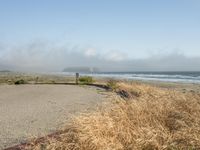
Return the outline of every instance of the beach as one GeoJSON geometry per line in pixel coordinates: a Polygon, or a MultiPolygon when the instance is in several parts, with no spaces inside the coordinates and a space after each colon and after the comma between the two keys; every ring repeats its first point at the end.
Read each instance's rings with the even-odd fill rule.
{"type": "Polygon", "coordinates": [[[102,92],[102,89],[98,90],[97,88],[89,88],[77,86],[69,85],[0,85],[0,145],[0,149],[6,148],[25,141],[30,138],[39,137],[52,133],[62,128],[63,126],[71,116],[81,112],[85,112],[87,109],[91,109],[105,100],[105,96],[97,93],[97,90],[102,92]]]}
{"type": "Polygon", "coordinates": [[[99,1],[71,1],[67,0],[55,1],[28,0],[12,1],[3,0],[0,4],[0,19],[1,23],[0,32],[0,150],[200,150],[200,18],[200,1],[196,0],[186,1],[130,1],[103,0],[99,1]]]}
{"type": "Polygon", "coordinates": [[[0,136],[0,148],[10,148],[12,150],[14,145],[18,145],[17,147],[25,150],[36,150],[45,148],[49,150],[54,149],[82,149],[93,150],[94,148],[98,150],[109,148],[122,150],[128,147],[136,149],[147,149],[180,148],[178,149],[191,148],[198,149],[200,140],[199,133],[200,129],[199,125],[200,121],[198,115],[200,111],[199,101],[200,99],[200,85],[197,83],[184,83],[155,81],[133,80],[128,80],[99,77],[87,77],[81,76],[83,82],[79,82],[79,85],[75,85],[75,76],[67,76],[40,74],[26,74],[10,73],[6,75],[1,73],[0,96],[0,136]],[[93,79],[88,81],[85,79],[93,79]]]}

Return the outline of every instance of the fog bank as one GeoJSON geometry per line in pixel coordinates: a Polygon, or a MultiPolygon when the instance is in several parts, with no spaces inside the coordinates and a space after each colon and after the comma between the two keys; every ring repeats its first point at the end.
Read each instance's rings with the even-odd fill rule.
{"type": "MultiPolygon", "coordinates": [[[[102,53],[98,50],[94,48],[88,47],[73,46],[63,45],[53,44],[55,43],[37,41],[21,46],[6,46],[2,44],[0,46],[0,70],[4,69],[17,71],[40,72],[50,72],[61,71],[67,67],[94,67],[99,68],[100,71],[200,71],[200,57],[188,57],[182,53],[174,52],[166,55],[162,54],[158,54],[150,55],[146,58],[136,59],[130,57],[126,57],[130,55],[118,51],[111,50],[106,53],[102,53]]],[[[137,54],[137,50],[134,50],[136,56],[137,54]]]]}

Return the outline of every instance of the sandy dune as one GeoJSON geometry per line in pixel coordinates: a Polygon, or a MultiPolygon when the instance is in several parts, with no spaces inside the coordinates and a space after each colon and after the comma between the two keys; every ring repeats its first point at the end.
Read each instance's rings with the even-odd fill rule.
{"type": "Polygon", "coordinates": [[[1,85],[0,88],[0,149],[11,146],[23,141],[28,138],[31,138],[35,136],[42,136],[46,134],[50,133],[61,127],[63,122],[67,120],[71,114],[83,111],[88,108],[93,106],[104,99],[106,97],[97,93],[97,89],[91,88],[85,88],[77,86],[67,85],[21,85],[17,86],[13,85],[1,85]]]}

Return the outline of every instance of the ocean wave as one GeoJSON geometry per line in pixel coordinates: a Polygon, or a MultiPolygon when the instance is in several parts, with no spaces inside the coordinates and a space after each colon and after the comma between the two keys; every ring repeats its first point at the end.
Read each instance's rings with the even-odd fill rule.
{"type": "Polygon", "coordinates": [[[124,73],[126,74],[119,73],[121,74],[116,74],[112,73],[114,74],[108,73],[110,74],[103,73],[105,74],[92,74],[93,76],[106,77],[114,78],[118,79],[122,79],[137,80],[155,81],[174,82],[191,83],[200,83],[200,76],[196,76],[190,75],[192,76],[186,75],[179,75],[177,74],[173,75],[167,74],[133,74],[135,73],[129,74],[124,73]]]}
{"type": "MultiPolygon", "coordinates": [[[[175,72],[163,73],[146,73],[148,72],[142,73],[123,73],[119,72],[121,73],[94,73],[90,74],[84,73],[86,74],[82,73],[81,75],[87,75],[97,77],[101,77],[112,78],[119,79],[136,80],[155,81],[172,82],[190,83],[200,83],[200,72],[183,72],[179,73],[175,72]]],[[[68,73],[64,72],[59,74],[66,75],[74,75],[74,73],[68,73]]]]}

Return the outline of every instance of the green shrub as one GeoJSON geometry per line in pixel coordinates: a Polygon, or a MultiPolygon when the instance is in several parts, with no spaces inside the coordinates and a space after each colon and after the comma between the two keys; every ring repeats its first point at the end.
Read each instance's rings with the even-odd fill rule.
{"type": "Polygon", "coordinates": [[[94,83],[94,81],[92,77],[88,76],[83,76],[85,77],[81,77],[80,76],[79,81],[84,84],[89,84],[94,83]]]}
{"type": "Polygon", "coordinates": [[[25,84],[26,83],[25,80],[21,79],[14,82],[16,85],[22,84],[25,84]]]}
{"type": "Polygon", "coordinates": [[[110,88],[112,90],[116,90],[118,88],[117,81],[112,79],[108,81],[107,84],[108,88],[110,88]]]}

